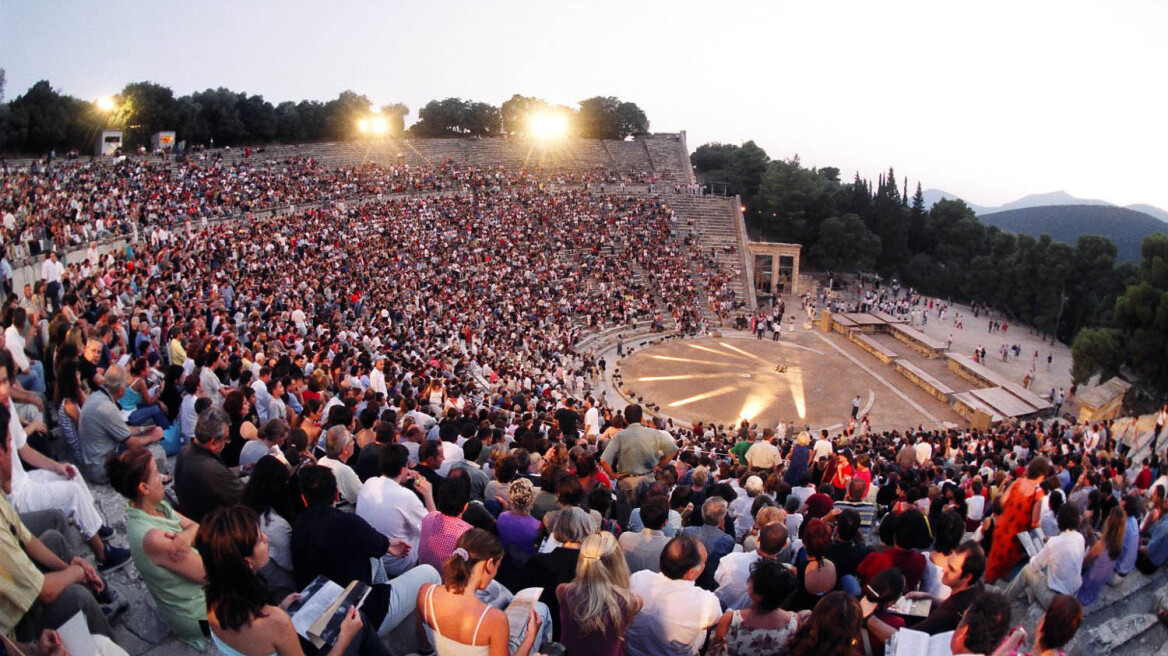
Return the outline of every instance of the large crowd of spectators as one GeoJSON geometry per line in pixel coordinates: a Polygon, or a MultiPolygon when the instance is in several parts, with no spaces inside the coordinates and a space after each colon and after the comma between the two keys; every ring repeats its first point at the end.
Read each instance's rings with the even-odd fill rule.
{"type": "Polygon", "coordinates": [[[685,243],[673,238],[668,211],[658,200],[557,189],[523,172],[371,167],[331,173],[300,161],[158,171],[140,162],[98,170],[79,164],[15,174],[7,187],[9,208],[66,235],[100,216],[136,224],[148,238],[68,267],[49,257],[37,284],[6,298],[1,315],[7,348],[0,351],[0,423],[10,426],[0,449],[1,514],[13,530],[1,532],[0,632],[22,640],[54,641],[52,630],[80,610],[92,633],[106,636],[125,603],[104,576],[132,561],[173,634],[200,650],[213,642],[222,653],[301,653],[287,608],[316,576],[373,588],[361,610],[346,617],[330,654],[436,649],[439,654],[528,654],[563,647],[570,654],[822,654],[881,653],[907,629],[946,634],[955,653],[1061,648],[1105,586],[1168,562],[1168,519],[1157,457],[1135,466],[1109,424],[1034,423],[985,431],[916,429],[812,434],[794,425],[675,428],[646,418],[638,405],[616,411],[597,392],[599,358],[572,348],[588,332],[652,317],[692,330],[700,316],[685,243]],[[353,195],[373,196],[365,204],[337,203],[274,218],[187,225],[186,218],[353,195]],[[89,485],[112,485],[128,502],[125,536],[116,536],[94,507],[89,485]],[[1033,641],[1011,629],[1010,598],[1028,598],[1048,613],[1033,641]],[[522,619],[509,623],[504,609],[529,586],[543,589],[522,619]],[[82,534],[97,564],[66,552],[66,519],[82,534]],[[1038,528],[1049,538],[1029,560],[1017,535],[1038,528]],[[925,617],[902,614],[901,597],[929,599],[925,617]],[[68,222],[53,213],[76,208],[68,222]]]}

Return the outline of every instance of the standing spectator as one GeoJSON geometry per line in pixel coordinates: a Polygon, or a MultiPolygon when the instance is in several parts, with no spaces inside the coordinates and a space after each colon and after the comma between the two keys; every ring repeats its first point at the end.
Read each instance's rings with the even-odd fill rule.
{"type": "Polygon", "coordinates": [[[1002,501],[1003,513],[994,520],[993,544],[990,549],[986,577],[986,582],[993,583],[1007,574],[1022,558],[1022,546],[1015,537],[1017,533],[1028,531],[1038,526],[1041,518],[1043,492],[1040,486],[1050,470],[1049,461],[1044,457],[1039,456],[1030,461],[1025,476],[1014,481],[1005,492],[1002,501]]]}

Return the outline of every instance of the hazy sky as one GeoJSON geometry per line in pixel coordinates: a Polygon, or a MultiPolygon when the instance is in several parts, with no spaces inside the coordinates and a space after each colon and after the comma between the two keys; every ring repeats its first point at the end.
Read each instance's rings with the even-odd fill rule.
{"type": "Polygon", "coordinates": [[[119,91],[129,81],[148,80],[168,85],[179,95],[215,86],[262,94],[268,100],[330,99],[346,88],[367,94],[375,103],[406,102],[413,114],[428,100],[454,96],[500,104],[515,92],[569,105],[592,95],[614,95],[641,105],[656,131],[688,131],[690,149],[711,141],[739,143],[752,138],[774,158],[800,157],[807,166],[831,166],[872,178],[892,165],[899,176],[958,194],[975,203],[995,206],[1029,193],[1064,189],[1073,195],[1124,204],[1145,202],[1168,209],[1168,1],[890,1],[645,2],[348,1],[261,0],[162,2],[4,0],[0,5],[0,65],[6,69],[9,100],[43,78],[65,93],[88,99],[119,91]]]}

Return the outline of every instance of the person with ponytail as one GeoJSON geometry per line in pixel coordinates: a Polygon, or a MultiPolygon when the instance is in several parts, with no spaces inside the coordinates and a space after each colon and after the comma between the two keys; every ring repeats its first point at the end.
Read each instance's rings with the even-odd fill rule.
{"type": "Polygon", "coordinates": [[[605,531],[589,535],[581,544],[575,579],[556,588],[556,595],[559,601],[560,641],[570,654],[585,654],[593,656],[615,656],[624,653],[624,637],[630,624],[642,605],[641,599],[629,589],[630,572],[623,552],[614,534],[605,531]]]}
{"type": "Polygon", "coordinates": [[[546,609],[537,607],[530,610],[525,628],[517,646],[511,644],[511,634],[505,613],[481,601],[475,594],[487,589],[497,573],[505,551],[497,537],[481,529],[470,529],[461,535],[453,552],[443,565],[443,584],[430,584],[422,586],[418,593],[416,610],[419,618],[430,629],[431,641],[438,656],[528,656],[537,649],[548,632],[543,620],[546,609]]]}
{"type": "MultiPolygon", "coordinates": [[[[195,546],[202,557],[206,578],[206,616],[214,643],[222,656],[303,656],[303,650],[290,617],[285,610],[298,596],[290,594],[278,607],[268,604],[269,590],[257,573],[269,562],[267,539],[260,530],[258,514],[250,508],[237,505],[215,510],[205,517],[196,534],[195,546]]],[[[359,612],[354,606],[341,625],[338,637],[326,656],[341,656],[354,653],[380,656],[388,653],[376,634],[366,628],[359,612]]]]}
{"type": "Polygon", "coordinates": [[[119,456],[113,453],[108,454],[105,467],[111,486],[128,500],[126,512],[126,532],[132,559],[164,620],[179,639],[201,651],[204,647],[205,634],[199,623],[205,619],[206,605],[203,589],[205,575],[202,561],[191,545],[199,526],[173,509],[165,499],[162,479],[152,454],[143,447],[131,447],[119,456]]]}

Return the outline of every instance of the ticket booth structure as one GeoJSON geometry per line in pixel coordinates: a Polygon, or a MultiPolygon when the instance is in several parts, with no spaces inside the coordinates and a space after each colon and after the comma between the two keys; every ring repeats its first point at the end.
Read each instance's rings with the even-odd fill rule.
{"type": "Polygon", "coordinates": [[[123,146],[123,130],[102,130],[96,145],[96,155],[100,157],[107,156],[114,156],[123,146]]]}
{"type": "Polygon", "coordinates": [[[770,294],[775,293],[789,293],[795,295],[799,294],[799,278],[801,245],[787,243],[750,241],[747,245],[753,265],[753,283],[756,293],[770,294]]]}

